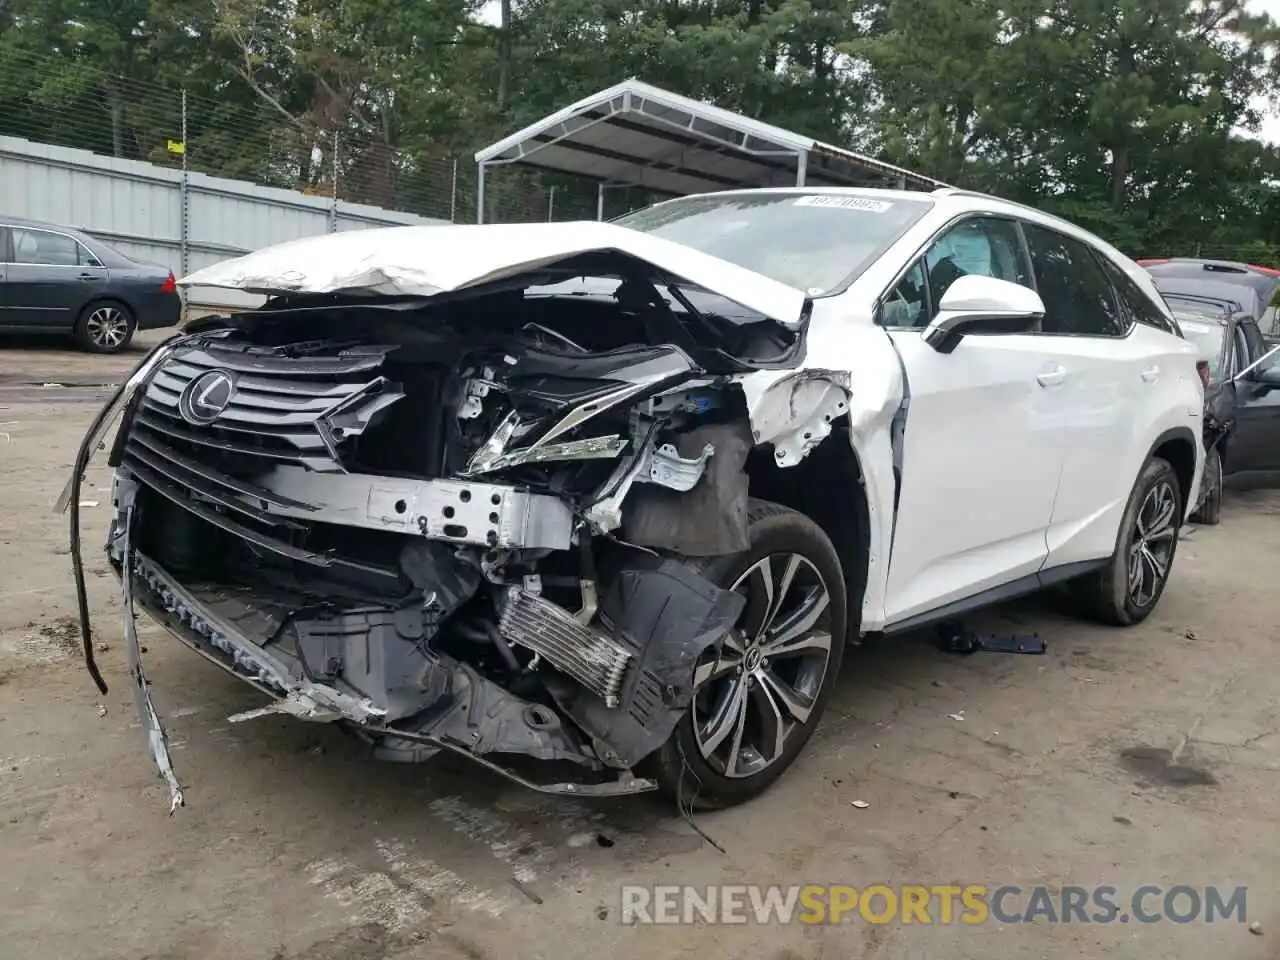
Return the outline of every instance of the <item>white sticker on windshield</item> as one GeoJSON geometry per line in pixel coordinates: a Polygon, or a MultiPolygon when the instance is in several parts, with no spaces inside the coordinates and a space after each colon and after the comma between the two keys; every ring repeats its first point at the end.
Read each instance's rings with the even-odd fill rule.
{"type": "Polygon", "coordinates": [[[875,213],[884,213],[892,208],[892,204],[886,201],[854,196],[824,195],[806,195],[797,199],[794,205],[803,206],[833,207],[859,210],[875,213]]]}

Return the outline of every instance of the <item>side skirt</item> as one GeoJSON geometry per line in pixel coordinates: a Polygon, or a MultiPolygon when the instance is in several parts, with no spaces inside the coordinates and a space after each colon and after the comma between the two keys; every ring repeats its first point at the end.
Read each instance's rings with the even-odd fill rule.
{"type": "Polygon", "coordinates": [[[1105,566],[1110,561],[1109,557],[1098,560],[1076,562],[1047,569],[983,591],[972,596],[948,603],[940,607],[885,625],[884,636],[897,635],[920,629],[942,621],[954,619],[981,609],[1030,594],[1092,572],[1105,566]]]}

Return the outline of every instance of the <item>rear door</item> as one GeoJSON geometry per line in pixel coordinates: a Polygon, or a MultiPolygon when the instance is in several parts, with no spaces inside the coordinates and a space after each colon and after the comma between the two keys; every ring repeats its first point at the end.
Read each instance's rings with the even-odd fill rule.
{"type": "Polygon", "coordinates": [[[1053,372],[1060,364],[1046,339],[1035,334],[966,335],[951,354],[940,353],[923,341],[921,332],[937,311],[938,302],[954,279],[967,274],[984,275],[1032,286],[1031,271],[1015,221],[975,215],[943,230],[920,259],[913,263],[885,300],[881,318],[903,363],[909,390],[898,503],[886,594],[886,625],[901,628],[916,618],[1037,573],[1046,557],[1045,536],[1063,458],[1057,425],[1062,417],[1061,394],[1053,385],[1053,372]]]}
{"type": "Polygon", "coordinates": [[[53,330],[72,329],[83,306],[106,290],[109,272],[76,238],[58,231],[16,225],[10,227],[12,259],[7,272],[7,312],[14,323],[53,330]]]}
{"type": "MultiPolygon", "coordinates": [[[[1046,308],[1043,332],[1062,362],[1062,413],[1057,425],[1065,460],[1049,527],[1047,568],[1069,573],[1073,564],[1095,561],[1113,554],[1119,523],[1152,438],[1149,431],[1167,404],[1167,385],[1183,373],[1164,353],[1180,339],[1139,321],[1135,314],[1147,297],[1108,258],[1080,239],[1038,224],[1022,224],[1035,270],[1037,287],[1046,308]]],[[[1172,331],[1172,325],[1153,303],[1146,306],[1172,331]]]]}

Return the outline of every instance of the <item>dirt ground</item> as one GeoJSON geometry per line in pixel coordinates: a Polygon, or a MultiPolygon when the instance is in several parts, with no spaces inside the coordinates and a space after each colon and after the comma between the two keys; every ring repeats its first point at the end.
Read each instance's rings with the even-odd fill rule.
{"type": "Polygon", "coordinates": [[[85,489],[89,576],[99,651],[111,693],[99,698],[79,659],[64,518],[50,512],[83,430],[104,395],[138,356],[105,362],[48,344],[0,346],[0,866],[0,955],[17,960],[405,960],[412,958],[760,958],[766,960],[957,958],[1276,958],[1280,927],[1276,880],[1280,875],[1280,675],[1275,667],[1280,559],[1280,495],[1229,497],[1220,527],[1199,529],[1180,544],[1173,581],[1151,621],[1130,631],[1105,630],[1067,620],[1044,598],[992,613],[993,628],[1038,632],[1049,641],[1046,656],[943,655],[921,636],[852,652],[821,728],[795,768],[766,796],[742,808],[697,819],[720,853],[665,804],[647,797],[602,803],[535,796],[459,761],[407,767],[376,762],[337,730],[276,717],[229,725],[227,715],[260,704],[260,697],[145,624],[142,634],[158,707],[167,720],[189,805],[171,818],[130,700],[115,583],[100,558],[109,494],[100,468],[85,489]],[[1260,935],[1241,923],[872,925],[858,918],[840,925],[627,926],[619,922],[620,886],[627,884],[960,884],[1116,887],[1121,899],[1143,884],[1248,887],[1248,920],[1261,923],[1260,935]]]}

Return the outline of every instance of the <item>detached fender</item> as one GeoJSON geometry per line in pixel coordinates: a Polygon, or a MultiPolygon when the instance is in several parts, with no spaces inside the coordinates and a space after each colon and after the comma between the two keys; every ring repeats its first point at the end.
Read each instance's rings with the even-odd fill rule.
{"type": "Polygon", "coordinates": [[[893,425],[903,406],[905,384],[900,363],[883,331],[866,330],[864,349],[855,349],[847,341],[840,353],[851,364],[849,369],[815,367],[786,373],[758,372],[741,381],[754,443],[773,445],[775,463],[780,469],[796,465],[830,436],[834,422],[844,419],[862,480],[862,491],[831,490],[832,497],[865,496],[869,518],[867,580],[863,597],[861,632],[880,630],[884,621],[884,594],[893,529],[895,491],[893,425]]]}

